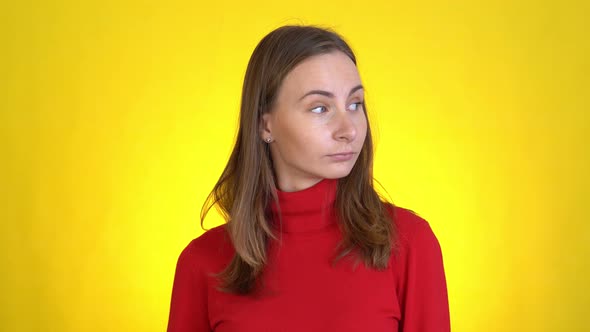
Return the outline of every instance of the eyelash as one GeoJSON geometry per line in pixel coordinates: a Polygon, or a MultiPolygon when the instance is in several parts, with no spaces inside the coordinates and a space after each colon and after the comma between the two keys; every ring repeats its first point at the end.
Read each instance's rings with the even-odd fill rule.
{"type": "MultiPolygon", "coordinates": [[[[358,108],[363,106],[364,101],[362,101],[360,102],[353,103],[350,105],[357,105],[357,109],[354,110],[357,111],[358,109],[358,108]]],[[[319,106],[312,108],[310,111],[313,113],[320,114],[325,112],[318,113],[312,111],[319,108],[327,108],[324,106],[319,106]]]]}

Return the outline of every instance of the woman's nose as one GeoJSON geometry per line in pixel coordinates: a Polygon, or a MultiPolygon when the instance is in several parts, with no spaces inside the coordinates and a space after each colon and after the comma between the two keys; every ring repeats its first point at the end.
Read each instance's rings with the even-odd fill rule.
{"type": "Polygon", "coordinates": [[[352,118],[352,113],[350,112],[339,110],[336,115],[335,124],[334,139],[341,141],[345,141],[349,142],[354,140],[356,136],[357,132],[355,123],[352,118]]]}

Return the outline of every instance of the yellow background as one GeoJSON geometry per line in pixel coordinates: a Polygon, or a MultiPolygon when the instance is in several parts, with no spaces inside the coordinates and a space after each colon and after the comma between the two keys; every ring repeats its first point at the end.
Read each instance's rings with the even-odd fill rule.
{"type": "MultiPolygon", "coordinates": [[[[430,222],[444,250],[453,331],[581,331],[587,326],[590,303],[590,229],[588,225],[589,187],[589,6],[587,1],[422,1],[268,1],[259,3],[218,1],[60,1],[7,2],[0,5],[0,53],[1,222],[0,331],[164,331],[167,321],[173,274],[178,254],[200,231],[198,217],[202,202],[223,168],[233,143],[243,75],[251,52],[264,35],[282,24],[305,23],[331,26],[345,36],[357,54],[377,141],[375,173],[396,204],[415,210],[430,222]]],[[[222,221],[214,215],[206,220],[210,228],[222,221]]]]}

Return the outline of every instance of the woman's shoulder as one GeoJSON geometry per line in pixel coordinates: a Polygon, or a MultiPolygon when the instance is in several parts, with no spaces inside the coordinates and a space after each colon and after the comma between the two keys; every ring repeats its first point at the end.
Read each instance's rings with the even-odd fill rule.
{"type": "Polygon", "coordinates": [[[390,203],[385,203],[386,208],[389,214],[392,218],[398,228],[401,228],[405,230],[423,226],[429,222],[427,221],[416,212],[408,208],[405,208],[400,206],[396,206],[390,203]]]}
{"type": "Polygon", "coordinates": [[[188,245],[197,248],[205,248],[216,247],[225,244],[231,244],[229,236],[226,230],[225,223],[207,230],[199,236],[193,239],[188,245]]]}
{"type": "Polygon", "coordinates": [[[427,220],[411,209],[393,205],[389,203],[386,203],[386,208],[394,223],[395,224],[396,234],[399,240],[403,243],[413,242],[419,239],[431,242],[438,242],[429,222],[427,220]]]}
{"type": "Polygon", "coordinates": [[[224,224],[207,230],[199,236],[191,240],[185,247],[180,255],[179,260],[185,260],[201,266],[208,266],[213,267],[222,264],[233,256],[233,247],[224,224]]]}

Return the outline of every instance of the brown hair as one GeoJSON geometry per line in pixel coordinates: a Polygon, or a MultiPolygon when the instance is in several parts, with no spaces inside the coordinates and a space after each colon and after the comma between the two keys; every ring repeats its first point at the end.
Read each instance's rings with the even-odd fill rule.
{"type": "MultiPolygon", "coordinates": [[[[356,64],[356,56],[343,38],[330,29],[313,26],[283,26],[271,32],[260,41],[249,60],[243,85],[238,133],[234,147],[226,167],[205,202],[201,211],[201,227],[211,207],[216,206],[227,222],[225,226],[235,250],[235,255],[226,268],[217,275],[221,279],[220,290],[238,294],[249,294],[255,289],[267,258],[267,245],[271,239],[276,239],[269,221],[272,216],[269,208],[271,200],[277,201],[275,180],[269,146],[262,141],[259,129],[263,113],[269,113],[283,79],[297,64],[309,57],[336,51],[343,52],[356,64]]],[[[338,180],[335,207],[343,237],[333,263],[353,252],[358,252],[357,260],[362,259],[367,266],[377,269],[386,269],[396,238],[395,225],[388,214],[383,201],[373,187],[373,144],[369,124],[363,148],[349,175],[338,180]]]]}

